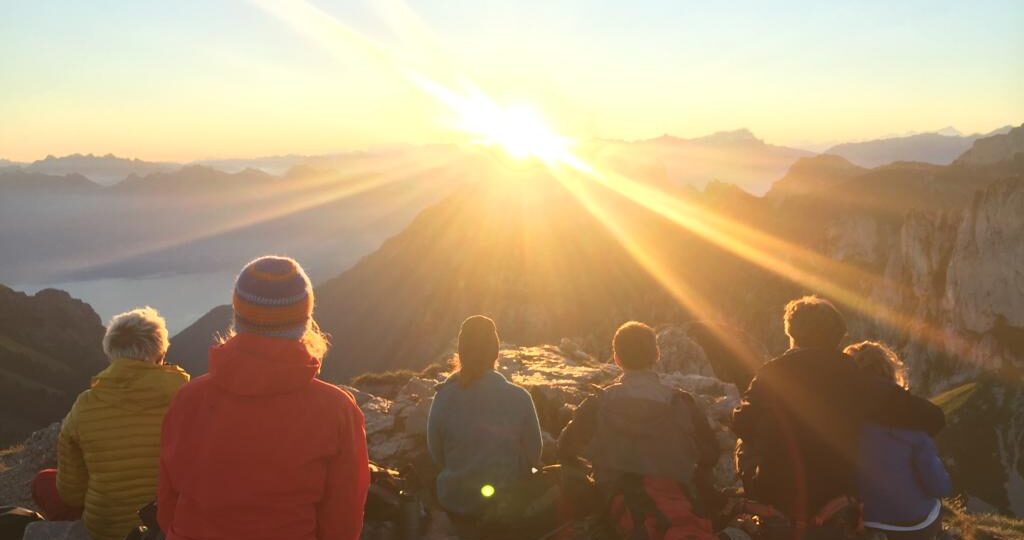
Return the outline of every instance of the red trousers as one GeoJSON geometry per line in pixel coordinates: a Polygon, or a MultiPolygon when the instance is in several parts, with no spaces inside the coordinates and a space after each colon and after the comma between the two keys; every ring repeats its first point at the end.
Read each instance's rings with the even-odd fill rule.
{"type": "Polygon", "coordinates": [[[74,521],[81,518],[82,508],[78,508],[67,505],[60,497],[56,483],[57,469],[44,469],[38,473],[33,480],[31,489],[33,500],[47,520],[54,521],[74,521]]]}

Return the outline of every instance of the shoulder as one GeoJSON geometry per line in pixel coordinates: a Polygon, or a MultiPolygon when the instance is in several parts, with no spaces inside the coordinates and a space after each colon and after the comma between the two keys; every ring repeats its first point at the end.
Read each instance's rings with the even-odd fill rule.
{"type": "Polygon", "coordinates": [[[205,393],[208,389],[211,382],[210,374],[204,374],[200,376],[195,377],[181,385],[175,395],[174,402],[183,402],[190,399],[193,399],[196,395],[205,393]]]}
{"type": "Polygon", "coordinates": [[[674,400],[687,405],[696,406],[697,402],[695,396],[691,393],[685,390],[676,388],[668,387],[671,392],[674,400]]]}
{"type": "Polygon", "coordinates": [[[316,397],[318,401],[327,406],[333,407],[352,408],[358,409],[358,406],[353,395],[346,390],[336,385],[314,378],[309,389],[316,397]]]}

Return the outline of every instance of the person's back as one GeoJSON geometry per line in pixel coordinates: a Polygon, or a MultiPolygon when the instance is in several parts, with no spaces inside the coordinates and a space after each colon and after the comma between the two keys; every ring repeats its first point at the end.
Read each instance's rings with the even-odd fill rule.
{"type": "MultiPolygon", "coordinates": [[[[113,319],[104,339],[104,348],[111,360],[110,366],[93,378],[91,387],[79,396],[63,423],[58,442],[58,465],[55,481],[61,504],[73,507],[84,507],[82,518],[90,536],[96,540],[121,540],[139,521],[137,511],[156,497],[158,476],[160,429],[165,413],[175,394],[188,380],[188,374],[176,366],[162,364],[167,347],[166,330],[162,319],[153,309],[145,308],[118,315],[113,319]]],[[[45,481],[37,479],[34,491],[37,496],[48,491],[42,485],[45,481]]],[[[59,512],[43,511],[51,518],[59,512]]],[[[43,501],[50,508],[55,501],[43,501]]]]}
{"type": "Polygon", "coordinates": [[[860,394],[859,375],[847,357],[839,351],[820,348],[793,349],[768,363],[760,370],[745,397],[746,403],[756,403],[760,409],[755,418],[752,409],[740,409],[734,418],[733,429],[744,442],[756,445],[758,475],[753,483],[751,495],[790,515],[813,514],[823,505],[835,497],[856,492],[855,472],[859,429],[864,423],[868,409],[860,394]]]}
{"type": "Polygon", "coordinates": [[[786,310],[786,330],[793,345],[790,350],[762,367],[746,392],[743,401],[733,414],[733,429],[740,438],[745,461],[752,461],[753,475],[744,479],[749,496],[774,506],[795,520],[806,521],[837,496],[857,495],[857,465],[860,432],[867,421],[874,418],[891,425],[937,431],[945,424],[941,410],[925,400],[915,397],[893,384],[873,378],[858,370],[849,357],[837,349],[845,333],[845,323],[832,305],[824,300],[808,297],[790,303],[786,310]],[[886,417],[878,417],[884,409],[886,417]]]}
{"type": "Polygon", "coordinates": [[[445,509],[457,514],[472,515],[478,512],[490,496],[529,474],[532,467],[539,464],[541,448],[536,414],[529,393],[506,380],[501,374],[491,371],[467,387],[459,386],[457,374],[439,386],[432,406],[430,420],[430,447],[436,462],[441,468],[437,481],[438,499],[445,509]],[[486,485],[494,489],[493,493],[482,492],[486,485]]]}
{"type": "Polygon", "coordinates": [[[503,490],[529,475],[531,468],[540,463],[542,444],[537,415],[529,393],[508,381],[492,368],[497,357],[498,338],[492,321],[483,317],[471,317],[463,325],[460,335],[460,369],[438,387],[429,415],[428,428],[429,451],[440,470],[437,480],[438,499],[444,509],[455,516],[471,520],[479,517],[492,496],[500,496],[503,490]]]}
{"type": "Polygon", "coordinates": [[[563,429],[558,442],[559,461],[571,467],[582,457],[590,460],[598,486],[610,503],[609,514],[622,533],[641,527],[652,538],[711,538],[711,524],[701,506],[710,486],[710,471],[719,456],[718,444],[705,416],[691,395],[662,384],[652,368],[659,356],[654,331],[642,323],[631,322],[620,326],[613,341],[614,359],[625,371],[618,381],[581,403],[569,424],[563,429]]]}
{"type": "Polygon", "coordinates": [[[163,429],[158,510],[159,525],[169,540],[202,539],[356,540],[360,533],[369,476],[363,417],[352,396],[339,388],[316,379],[325,345],[319,340],[311,319],[312,294],[308,279],[291,259],[265,258],[250,263],[239,277],[235,298],[235,326],[238,333],[210,351],[209,372],[182,388],[168,412],[163,429]],[[264,298],[262,309],[254,309],[252,298],[264,298]],[[293,299],[292,304],[273,298],[293,299]],[[290,282],[297,292],[283,285],[290,282]]]}
{"type": "MultiPolygon", "coordinates": [[[[859,475],[859,488],[864,507],[864,518],[867,526],[884,531],[891,540],[930,539],[935,537],[941,526],[939,515],[941,508],[940,498],[948,495],[951,488],[949,477],[938,455],[937,448],[929,435],[923,432],[887,427],[870,422],[861,430],[859,449],[860,460],[859,475]]],[[[863,372],[905,386],[902,364],[892,350],[881,343],[867,341],[847,347],[845,351],[863,372]]]]}
{"type": "Polygon", "coordinates": [[[616,383],[604,388],[599,395],[583,402],[574,416],[574,426],[560,442],[560,452],[568,458],[577,453],[590,455],[597,481],[603,485],[614,485],[623,474],[631,474],[666,478],[689,486],[693,484],[697,465],[710,454],[717,458],[717,445],[692,397],[688,394],[672,389],[661,383],[653,370],[627,371],[616,383]],[[584,433],[584,424],[592,424],[584,433]]]}

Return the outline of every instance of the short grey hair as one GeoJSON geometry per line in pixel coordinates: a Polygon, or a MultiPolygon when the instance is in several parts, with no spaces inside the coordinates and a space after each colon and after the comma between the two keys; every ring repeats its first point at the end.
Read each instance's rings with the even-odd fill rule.
{"type": "Polygon", "coordinates": [[[168,333],[165,321],[154,308],[147,306],[116,315],[111,319],[102,342],[104,351],[110,360],[123,358],[154,362],[162,359],[169,347],[168,333]]]}

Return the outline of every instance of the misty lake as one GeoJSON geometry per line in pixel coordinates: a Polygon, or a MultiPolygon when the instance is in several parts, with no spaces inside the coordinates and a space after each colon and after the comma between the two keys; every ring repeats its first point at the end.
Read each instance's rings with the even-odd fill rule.
{"type": "Polygon", "coordinates": [[[138,278],[120,278],[58,283],[12,285],[14,289],[33,294],[43,289],[50,288],[65,290],[73,296],[90,304],[105,324],[114,315],[132,308],[147,305],[157,308],[165,318],[172,337],[217,305],[230,303],[235,274],[231,272],[213,272],[209,273],[175,274],[138,278]]]}

